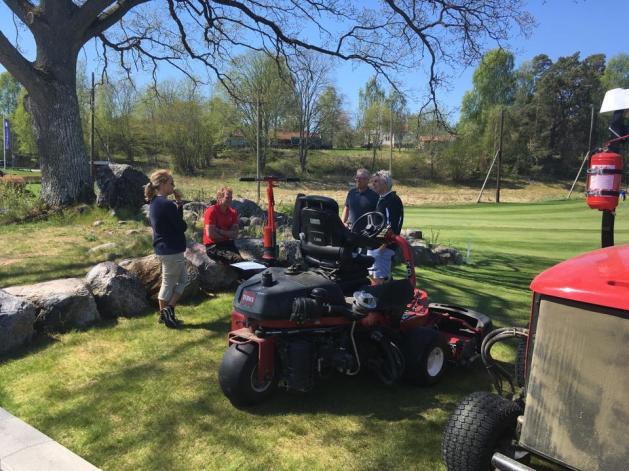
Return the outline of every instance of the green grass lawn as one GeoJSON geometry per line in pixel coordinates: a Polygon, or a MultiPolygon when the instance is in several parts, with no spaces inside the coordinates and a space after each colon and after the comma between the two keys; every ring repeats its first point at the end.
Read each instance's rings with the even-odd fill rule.
{"type": "MultiPolygon", "coordinates": [[[[428,470],[443,469],[440,460],[441,432],[450,412],[465,394],[490,387],[483,368],[451,369],[439,385],[427,389],[404,386],[385,387],[369,376],[332,378],[307,395],[277,393],[269,402],[248,410],[237,410],[223,396],[217,381],[218,366],[225,349],[232,293],[225,293],[198,303],[181,306],[178,312],[186,324],[178,331],[167,330],[152,316],[103,323],[88,330],[55,335],[0,361],[0,405],[103,469],[408,469],[428,470]]],[[[526,204],[479,205],[406,208],[406,227],[419,228],[439,241],[465,250],[468,241],[472,243],[469,265],[417,269],[419,284],[427,289],[433,300],[458,303],[490,314],[498,325],[523,325],[528,321],[530,297],[528,286],[536,274],[559,261],[599,246],[600,213],[588,209],[582,200],[526,204]]],[[[617,213],[616,242],[629,242],[629,211],[625,202],[617,213]]],[[[511,350],[502,348],[500,357],[508,358],[511,350]]]]}

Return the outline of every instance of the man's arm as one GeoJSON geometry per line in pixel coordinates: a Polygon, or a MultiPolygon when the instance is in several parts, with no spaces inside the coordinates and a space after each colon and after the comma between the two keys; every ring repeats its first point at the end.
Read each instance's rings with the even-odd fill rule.
{"type": "Polygon", "coordinates": [[[341,219],[344,224],[347,222],[349,214],[349,210],[348,206],[344,206],[344,208],[342,214],[341,219]]]}
{"type": "Polygon", "coordinates": [[[239,228],[237,224],[235,224],[228,230],[219,228],[213,224],[205,225],[208,237],[217,242],[222,241],[233,239],[237,239],[239,228]]]}

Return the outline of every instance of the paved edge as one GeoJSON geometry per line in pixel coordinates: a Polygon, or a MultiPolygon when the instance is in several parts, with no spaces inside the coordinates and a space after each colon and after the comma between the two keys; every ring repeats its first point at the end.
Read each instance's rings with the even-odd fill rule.
{"type": "Polygon", "coordinates": [[[52,439],[0,407],[0,471],[23,471],[37,469],[56,471],[98,471],[99,469],[52,439]]]}

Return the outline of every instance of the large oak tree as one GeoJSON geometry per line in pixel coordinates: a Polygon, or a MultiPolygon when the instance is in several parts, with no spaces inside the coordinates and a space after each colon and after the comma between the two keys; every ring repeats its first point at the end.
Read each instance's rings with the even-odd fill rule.
{"type": "Polygon", "coordinates": [[[190,62],[201,63],[229,88],[229,78],[224,71],[233,54],[241,54],[244,49],[262,50],[276,57],[293,55],[305,50],[369,64],[394,85],[397,72],[414,69],[426,71],[427,101],[436,106],[436,92],[444,77],[444,65],[468,65],[479,58],[488,39],[495,44],[508,38],[516,26],[526,29],[531,23],[529,15],[523,11],[522,0],[384,0],[368,3],[361,0],[169,0],[162,2],[143,0],[3,0],[18,22],[29,30],[35,40],[36,56],[32,62],[23,56],[9,32],[0,32],[0,63],[28,90],[27,107],[32,115],[42,172],[42,197],[51,205],[64,205],[79,201],[90,201],[93,197],[85,145],[82,137],[76,88],[76,70],[78,53],[89,40],[96,39],[102,46],[104,64],[110,63],[112,52],[130,74],[137,68],[154,68],[163,61],[193,76],[190,62]]]}

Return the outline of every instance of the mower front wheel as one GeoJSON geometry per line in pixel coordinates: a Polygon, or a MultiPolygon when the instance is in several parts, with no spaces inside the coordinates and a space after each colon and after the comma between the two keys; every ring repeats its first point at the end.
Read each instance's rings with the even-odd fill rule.
{"type": "Polygon", "coordinates": [[[276,374],[261,384],[258,379],[258,347],[254,342],[245,344],[232,344],[224,355],[219,370],[219,381],[222,391],[234,406],[245,406],[257,404],[264,401],[272,395],[277,385],[277,378],[276,374]]]}
{"type": "Polygon", "coordinates": [[[511,441],[515,438],[517,419],[523,412],[521,405],[517,403],[492,393],[484,392],[475,392],[461,401],[449,419],[444,432],[442,444],[442,456],[448,471],[491,471],[491,458],[496,451],[513,458],[515,454],[515,449],[511,441]]]}
{"type": "Polygon", "coordinates": [[[448,348],[438,332],[436,330],[425,328],[415,328],[404,335],[403,341],[405,360],[405,367],[404,378],[409,382],[416,385],[425,386],[432,385],[438,382],[444,374],[447,365],[448,357],[448,348]]]}

